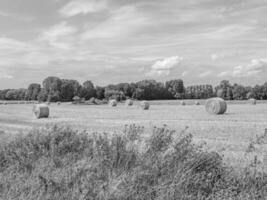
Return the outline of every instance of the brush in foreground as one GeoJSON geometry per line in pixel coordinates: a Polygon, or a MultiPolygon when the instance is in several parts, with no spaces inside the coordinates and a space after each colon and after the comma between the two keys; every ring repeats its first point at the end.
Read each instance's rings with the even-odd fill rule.
{"type": "Polygon", "coordinates": [[[207,100],[205,106],[207,112],[211,114],[223,114],[225,113],[227,109],[227,105],[225,101],[221,98],[211,98],[207,100]]]}
{"type": "Polygon", "coordinates": [[[131,99],[127,99],[125,102],[125,105],[128,106],[132,106],[133,105],[133,101],[131,99]]]}
{"type": "Polygon", "coordinates": [[[26,135],[22,134],[8,143],[0,143],[0,200],[18,199],[23,200],[75,200],[79,199],[94,200],[211,200],[266,200],[267,174],[250,165],[244,169],[238,171],[227,165],[220,154],[207,150],[193,143],[193,135],[184,131],[180,133],[173,130],[169,130],[167,126],[155,127],[150,131],[146,131],[144,128],[133,125],[125,126],[123,133],[115,134],[79,132],[67,127],[48,127],[41,129],[35,129],[26,135]]]}
{"type": "Polygon", "coordinates": [[[150,106],[149,104],[150,103],[146,101],[142,101],[140,104],[140,107],[144,110],[148,110],[150,106]]]}
{"type": "Polygon", "coordinates": [[[113,99],[109,101],[109,106],[113,107],[117,106],[117,101],[113,99]]]}
{"type": "Polygon", "coordinates": [[[49,114],[49,108],[47,104],[37,104],[33,106],[33,112],[37,119],[42,118],[48,118],[49,114]]]}
{"type": "Polygon", "coordinates": [[[256,105],[256,99],[252,98],[249,99],[250,104],[255,105],[256,105]]]}

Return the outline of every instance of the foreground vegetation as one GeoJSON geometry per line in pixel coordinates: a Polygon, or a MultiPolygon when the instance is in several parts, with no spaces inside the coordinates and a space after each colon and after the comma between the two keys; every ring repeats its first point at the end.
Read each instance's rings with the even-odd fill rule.
{"type": "Polygon", "coordinates": [[[180,133],[170,130],[165,126],[158,128],[154,127],[150,134],[146,133],[143,127],[138,127],[134,125],[126,126],[122,133],[110,135],[103,133],[89,134],[85,132],[77,132],[70,128],[55,126],[43,129],[35,129],[25,136],[20,135],[13,141],[0,145],[0,199],[27,199],[31,200],[40,199],[95,199],[126,200],[169,199],[262,199],[267,195],[267,174],[258,170],[255,163],[246,167],[238,172],[225,164],[218,153],[205,151],[201,146],[197,146],[192,143],[192,135],[185,130],[180,133]]]}

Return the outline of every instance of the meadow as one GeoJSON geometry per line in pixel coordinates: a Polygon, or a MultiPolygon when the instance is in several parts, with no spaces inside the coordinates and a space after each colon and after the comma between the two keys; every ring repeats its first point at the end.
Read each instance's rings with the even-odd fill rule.
{"type": "Polygon", "coordinates": [[[237,102],[238,101],[228,102],[227,112],[223,115],[211,115],[206,112],[204,106],[204,101],[200,101],[201,105],[194,105],[194,100],[188,100],[186,106],[179,105],[181,101],[150,101],[150,110],[143,110],[138,107],[138,102],[135,102],[133,106],[127,107],[120,102],[117,107],[110,107],[107,105],[74,105],[70,103],[63,103],[60,105],[53,103],[50,106],[50,117],[47,119],[37,119],[33,116],[32,111],[33,104],[16,104],[0,105],[0,130],[2,141],[10,141],[15,135],[26,133],[31,129],[55,124],[64,126],[68,125],[76,130],[94,132],[121,133],[125,124],[135,124],[139,126],[143,126],[147,131],[151,130],[154,126],[161,126],[165,124],[170,128],[180,132],[186,129],[186,132],[192,134],[196,144],[203,144],[210,151],[216,151],[224,156],[224,161],[236,167],[241,167],[247,165],[256,155],[260,163],[264,164],[264,156],[267,150],[267,145],[263,143],[255,146],[253,153],[246,153],[250,143],[256,141],[258,136],[262,136],[267,128],[267,102],[262,101],[255,105],[250,105],[247,101],[237,102]]]}
{"type": "Polygon", "coordinates": [[[266,141],[267,137],[267,105],[264,101],[256,105],[246,103],[228,102],[228,111],[223,115],[211,115],[206,112],[202,100],[199,105],[194,105],[194,101],[186,101],[186,105],[181,105],[181,101],[150,101],[150,110],[143,110],[138,106],[139,102],[135,102],[133,106],[127,107],[120,102],[117,107],[110,107],[106,105],[74,105],[70,103],[50,104],[50,118],[36,119],[32,112],[33,105],[27,104],[3,104],[0,108],[0,199],[10,200],[14,199],[31,200],[40,199],[49,200],[53,199],[66,200],[82,199],[91,200],[156,200],[171,199],[192,200],[265,200],[267,195],[267,159],[266,155],[267,149],[266,141]]]}

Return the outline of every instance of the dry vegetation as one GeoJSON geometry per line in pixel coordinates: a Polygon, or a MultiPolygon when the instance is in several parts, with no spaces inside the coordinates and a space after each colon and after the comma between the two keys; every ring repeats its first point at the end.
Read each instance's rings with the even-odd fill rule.
{"type": "Polygon", "coordinates": [[[183,200],[200,199],[235,199],[239,200],[250,199],[265,199],[267,189],[267,174],[257,169],[257,162],[252,163],[238,172],[224,163],[221,155],[215,152],[206,151],[203,147],[196,145],[192,142],[192,135],[186,130],[178,132],[169,129],[165,126],[160,128],[154,127],[150,133],[142,127],[131,125],[125,127],[122,133],[113,135],[102,133],[90,134],[86,132],[78,132],[66,127],[62,128],[55,127],[34,130],[25,136],[19,135],[9,143],[0,145],[0,199],[11,199],[34,200],[39,199],[48,200],[52,199],[65,200],[79,199],[110,200],[156,200],[179,199],[183,200]]]}
{"type": "MultiPolygon", "coordinates": [[[[0,131],[3,132],[0,137],[2,138],[1,142],[11,140],[13,135],[26,133],[34,127],[44,126],[46,124],[71,125],[74,129],[85,130],[89,132],[95,132],[95,131],[112,133],[115,132],[120,132],[122,127],[126,124],[135,124],[143,126],[148,129],[154,126],[159,126],[166,124],[171,128],[180,132],[187,126],[189,131],[194,137],[194,143],[206,143],[207,149],[218,152],[224,155],[224,161],[236,167],[245,166],[254,159],[254,153],[247,153],[246,150],[251,140],[255,140],[257,136],[263,135],[264,131],[267,127],[267,104],[260,102],[256,105],[252,105],[248,103],[238,104],[228,103],[228,110],[224,115],[216,116],[210,115],[206,112],[202,102],[200,99],[200,106],[194,105],[196,101],[187,101],[185,106],[180,106],[178,101],[149,101],[150,105],[150,110],[141,110],[135,101],[133,106],[127,107],[123,104],[119,103],[117,107],[110,107],[107,105],[85,105],[81,106],[63,103],[59,106],[55,103],[50,104],[50,118],[46,119],[36,119],[32,112],[32,105],[0,105],[0,131]]],[[[256,147],[256,154],[262,163],[264,154],[267,150],[266,143],[256,147]]]]}

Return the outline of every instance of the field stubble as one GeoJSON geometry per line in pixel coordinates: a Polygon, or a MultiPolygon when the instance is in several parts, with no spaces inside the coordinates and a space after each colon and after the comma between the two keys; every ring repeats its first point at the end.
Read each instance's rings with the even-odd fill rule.
{"type": "Polygon", "coordinates": [[[190,100],[187,106],[174,105],[175,101],[168,101],[163,103],[162,101],[150,101],[151,107],[149,110],[142,110],[138,108],[136,104],[130,107],[120,104],[116,107],[108,107],[108,105],[94,106],[95,105],[86,106],[64,103],[59,106],[55,104],[50,104],[50,117],[47,119],[36,119],[32,113],[32,105],[0,105],[0,129],[2,141],[7,141],[12,138],[11,134],[25,133],[33,127],[40,127],[48,124],[69,125],[75,129],[82,130],[113,133],[114,132],[120,133],[125,124],[134,124],[143,126],[147,129],[166,124],[172,129],[176,129],[178,133],[188,127],[187,131],[193,135],[195,143],[205,143],[207,149],[219,152],[224,155],[224,160],[235,166],[242,166],[248,164],[256,154],[260,161],[263,161],[264,153],[266,154],[267,150],[266,142],[256,146],[254,153],[247,153],[246,150],[250,142],[256,139],[256,137],[264,134],[264,131],[267,127],[267,104],[261,103],[256,105],[229,103],[226,114],[217,116],[206,113],[203,105],[192,105],[190,100]]]}

